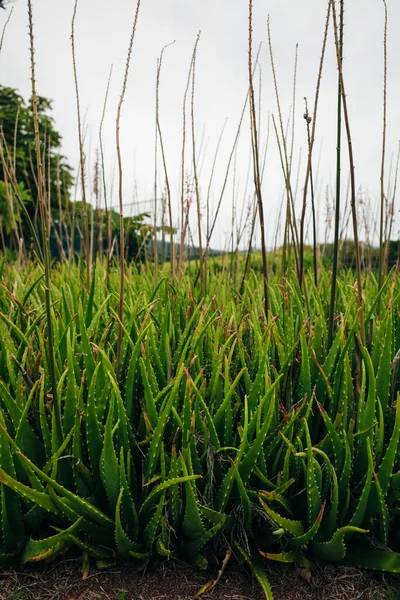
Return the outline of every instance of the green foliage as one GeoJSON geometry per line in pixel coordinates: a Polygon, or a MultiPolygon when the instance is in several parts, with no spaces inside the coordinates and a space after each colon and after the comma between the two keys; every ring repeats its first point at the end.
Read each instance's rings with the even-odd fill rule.
{"type": "MultiPolygon", "coordinates": [[[[31,102],[26,103],[16,90],[0,85],[0,121],[8,151],[11,155],[15,170],[15,178],[18,183],[22,183],[33,202],[36,198],[36,187],[35,174],[32,169],[31,165],[36,163],[36,154],[34,138],[33,113],[31,102]]],[[[52,104],[50,100],[38,96],[38,111],[40,132],[42,137],[42,149],[46,151],[46,169],[50,187],[48,191],[51,199],[52,206],[58,209],[59,202],[58,195],[59,190],[62,207],[66,206],[70,187],[72,183],[72,170],[63,157],[59,155],[61,144],[61,137],[55,128],[54,120],[51,115],[52,104]]],[[[0,162],[0,180],[5,181],[3,166],[0,162]]],[[[31,214],[33,214],[34,208],[32,205],[31,214]]]]}
{"type": "Polygon", "coordinates": [[[395,358],[398,347],[400,278],[394,272],[382,292],[382,306],[388,306],[379,322],[373,314],[378,285],[372,276],[363,280],[370,336],[368,348],[361,346],[352,272],[344,271],[338,283],[337,334],[328,353],[326,328],[329,290],[324,271],[318,290],[308,278],[309,314],[305,315],[294,274],[284,282],[270,281],[272,311],[266,321],[261,315],[262,282],[252,275],[242,297],[228,286],[223,273],[210,278],[208,295],[200,299],[186,278],[179,287],[163,277],[155,288],[152,269],[138,271],[134,264],[127,268],[120,373],[115,372],[118,328],[119,272],[112,267],[107,284],[104,267],[97,263],[89,291],[83,287],[78,264],[61,263],[52,269],[52,314],[58,406],[54,404],[46,345],[47,329],[43,320],[43,285],[41,265],[25,264],[18,270],[3,265],[3,285],[0,289],[0,564],[40,560],[75,550],[104,564],[116,555],[131,559],[139,570],[155,554],[206,567],[209,546],[220,559],[232,548],[234,555],[250,564],[267,598],[273,598],[263,567],[264,561],[293,562],[311,569],[314,561],[352,565],[392,572],[400,571],[400,384],[395,358]],[[61,419],[61,440],[57,432],[57,418],[61,419]]]}

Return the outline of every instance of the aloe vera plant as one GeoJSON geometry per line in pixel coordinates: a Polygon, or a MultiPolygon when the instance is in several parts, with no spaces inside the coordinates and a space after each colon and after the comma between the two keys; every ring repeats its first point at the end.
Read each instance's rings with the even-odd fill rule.
{"type": "Polygon", "coordinates": [[[252,566],[267,598],[273,598],[263,567],[264,559],[310,566],[314,560],[400,572],[400,451],[400,384],[394,369],[400,318],[395,308],[400,289],[398,274],[381,291],[381,301],[388,309],[380,321],[372,320],[376,283],[365,279],[366,318],[373,323],[370,348],[361,343],[357,303],[351,290],[352,274],[343,272],[338,282],[338,304],[342,315],[333,344],[329,348],[327,327],[329,286],[314,287],[308,274],[310,315],[304,315],[295,274],[288,277],[286,297],[279,281],[269,281],[271,309],[266,319],[260,312],[261,283],[250,277],[243,297],[225,288],[222,274],[209,278],[207,295],[198,299],[188,280],[177,289],[161,277],[156,287],[150,269],[139,274],[133,266],[127,268],[123,321],[119,322],[119,273],[111,268],[108,281],[103,266],[96,264],[88,292],[80,286],[79,266],[61,264],[52,270],[51,284],[54,360],[59,414],[55,406],[46,345],[45,298],[40,265],[31,265],[19,273],[5,266],[0,294],[0,480],[1,500],[0,565],[46,560],[67,552],[82,553],[83,559],[111,563],[118,556],[132,560],[138,568],[155,555],[186,561],[200,568],[207,566],[206,549],[210,544],[221,558],[229,551],[252,566]],[[117,374],[118,332],[121,327],[120,370],[117,374]]]}

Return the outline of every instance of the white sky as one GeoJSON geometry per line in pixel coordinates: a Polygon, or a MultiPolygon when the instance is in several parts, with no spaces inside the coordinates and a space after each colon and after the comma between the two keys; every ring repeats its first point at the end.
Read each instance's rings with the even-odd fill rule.
{"type": "MultiPolygon", "coordinates": [[[[197,64],[195,109],[197,149],[203,137],[200,180],[203,214],[214,153],[224,122],[228,119],[219,154],[210,198],[213,211],[220,195],[227,164],[248,85],[247,56],[248,0],[142,0],[121,124],[125,212],[151,210],[152,204],[130,205],[154,197],[155,80],[157,59],[164,44],[177,40],[165,53],[160,89],[160,117],[173,202],[175,225],[178,225],[180,168],[182,133],[182,101],[193,47],[197,33],[201,30],[197,64]]],[[[321,0],[254,0],[254,55],[261,41],[262,94],[261,139],[265,143],[268,113],[277,114],[268,50],[267,18],[270,14],[273,47],[284,121],[288,120],[291,105],[295,48],[298,42],[298,65],[293,189],[301,151],[302,156],[296,205],[299,216],[307,153],[303,97],[307,97],[312,112],[327,3],[321,0]]],[[[85,150],[91,173],[87,180],[89,194],[98,139],[98,131],[110,65],[114,65],[104,132],[107,177],[110,187],[115,159],[115,119],[122,82],[128,44],[136,3],[132,0],[79,0],[76,24],[76,48],[81,105],[87,129],[85,150]]],[[[344,72],[354,148],[357,189],[361,186],[363,198],[368,194],[375,214],[379,196],[382,135],[382,102],[384,6],[382,0],[353,0],[346,2],[344,72]]],[[[63,153],[74,167],[79,162],[76,108],[70,41],[73,0],[33,0],[38,93],[52,99],[56,126],[63,136],[63,153]]],[[[323,75],[317,126],[314,159],[314,177],[319,163],[316,191],[319,215],[319,241],[325,240],[326,186],[334,190],[336,142],[336,100],[337,74],[331,26],[323,75]]],[[[0,83],[17,89],[27,99],[30,92],[30,83],[26,0],[15,0],[13,13],[6,32],[0,59],[0,83]]],[[[391,160],[395,165],[400,135],[400,36],[400,4],[398,0],[387,0],[389,17],[388,34],[388,116],[386,182],[388,182],[391,160]]],[[[212,247],[223,247],[231,231],[233,197],[240,215],[243,204],[247,206],[252,190],[252,177],[246,190],[250,144],[248,111],[247,110],[237,155],[235,181],[232,169],[212,243],[212,247]]],[[[267,226],[268,245],[272,244],[283,193],[283,180],[272,126],[263,189],[267,226]]],[[[343,190],[347,185],[347,149],[343,148],[343,190]]],[[[0,33],[9,14],[10,6],[0,12],[0,33]]],[[[164,183],[162,164],[160,159],[158,185],[161,192],[164,183]]],[[[115,174],[112,204],[118,204],[117,181],[115,174]]],[[[393,237],[398,236],[398,201],[393,237]]],[[[191,163],[191,146],[188,138],[187,165],[191,163]]],[[[193,203],[192,226],[195,238],[196,222],[193,203]]]]}

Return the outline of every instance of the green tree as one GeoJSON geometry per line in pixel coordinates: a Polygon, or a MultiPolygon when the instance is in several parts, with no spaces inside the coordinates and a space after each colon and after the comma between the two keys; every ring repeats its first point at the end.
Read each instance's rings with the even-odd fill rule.
{"type": "MultiPolygon", "coordinates": [[[[8,172],[15,183],[22,187],[23,195],[27,210],[32,219],[36,222],[37,212],[36,155],[34,136],[33,113],[31,102],[26,103],[16,90],[11,88],[0,85],[0,141],[2,145],[8,172]]],[[[61,136],[54,126],[54,120],[51,114],[52,106],[51,101],[39,96],[38,101],[39,123],[42,159],[45,167],[47,192],[53,216],[59,211],[59,207],[66,208],[69,204],[69,193],[73,182],[72,169],[60,153],[61,143],[61,136]]],[[[6,192],[9,178],[5,171],[4,164],[0,160],[0,181],[5,183],[1,202],[7,202],[6,192]]],[[[12,221],[5,226],[5,235],[9,228],[13,229],[16,222],[12,221]]],[[[27,234],[26,224],[22,218],[22,229],[27,234]]],[[[6,214],[10,215],[10,207],[8,202],[8,210],[6,214]]],[[[14,211],[18,215],[16,207],[14,211]]]]}

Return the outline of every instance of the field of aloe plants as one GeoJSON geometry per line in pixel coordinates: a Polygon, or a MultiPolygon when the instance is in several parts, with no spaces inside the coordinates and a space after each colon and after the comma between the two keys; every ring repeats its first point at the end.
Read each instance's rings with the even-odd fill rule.
{"type": "Polygon", "coordinates": [[[363,280],[367,345],[361,342],[354,274],[343,272],[338,283],[336,331],[330,348],[327,339],[330,281],[329,272],[322,271],[318,287],[307,276],[308,308],[303,303],[296,276],[269,283],[270,312],[264,317],[262,280],[251,274],[241,295],[228,284],[225,272],[210,277],[208,293],[201,296],[185,278],[178,286],[168,277],[160,277],[156,287],[151,269],[127,269],[122,324],[119,319],[119,271],[112,269],[108,282],[100,262],[93,271],[90,289],[86,292],[79,267],[62,264],[51,271],[51,330],[46,317],[42,265],[35,264],[13,269],[2,264],[0,296],[0,402],[1,564],[43,560],[68,551],[81,553],[85,573],[91,561],[111,565],[120,557],[132,560],[138,569],[156,554],[205,567],[210,556],[249,563],[269,599],[273,597],[264,570],[265,560],[291,562],[310,568],[316,560],[400,573],[400,402],[398,370],[400,339],[400,278],[392,271],[379,293],[373,274],[363,280]],[[118,328],[123,328],[118,362],[118,328]],[[376,317],[378,297],[381,305],[381,318],[376,317]]]}
{"type": "Polygon", "coordinates": [[[342,65],[343,49],[344,1],[329,0],[312,118],[306,109],[308,159],[300,207],[292,188],[292,153],[283,124],[268,20],[268,39],[280,128],[274,123],[284,179],[286,204],[274,235],[274,245],[267,245],[262,186],[265,161],[254,82],[259,57],[253,62],[253,1],[249,0],[247,96],[213,222],[207,196],[207,234],[197,160],[194,109],[197,37],[192,55],[183,106],[183,136],[178,230],[168,178],[158,110],[162,50],[157,66],[156,94],[155,199],[157,195],[157,151],[161,148],[166,188],[161,227],[155,203],[154,215],[138,215],[135,224],[144,234],[135,240],[134,263],[128,253],[131,225],[124,215],[122,152],[119,138],[121,114],[140,5],[137,1],[116,122],[119,214],[113,213],[107,193],[101,132],[95,179],[96,210],[86,198],[85,141],[81,120],[74,31],[78,0],[73,10],[71,42],[77,105],[82,203],[61,203],[59,160],[52,193],[51,153],[36,88],[32,0],[27,0],[32,92],[30,103],[16,106],[15,123],[5,129],[0,113],[0,178],[10,223],[1,214],[0,301],[0,569],[69,556],[81,558],[84,579],[96,567],[106,568],[128,561],[140,572],[153,560],[185,562],[200,569],[218,565],[219,573],[196,594],[212,591],[229,563],[239,563],[256,578],[267,600],[274,600],[267,573],[270,562],[293,563],[311,577],[313,569],[342,565],[400,574],[400,265],[392,237],[400,151],[385,193],[387,8],[385,0],[383,134],[379,213],[373,227],[380,244],[359,242],[360,221],[351,133],[342,65]],[[318,244],[312,162],[319,94],[326,44],[332,26],[338,71],[337,153],[333,249],[329,258],[318,244]],[[213,258],[211,241],[246,109],[249,109],[253,187],[244,228],[232,219],[230,252],[213,258]],[[17,157],[19,112],[30,126],[26,158],[36,187],[31,198],[20,181],[17,157]],[[193,194],[186,191],[186,116],[190,84],[193,194]],[[343,210],[341,171],[342,115],[349,157],[349,193],[343,210]],[[197,210],[197,231],[188,215],[193,199],[197,210]],[[243,229],[249,232],[245,253],[238,250],[243,229]],[[309,236],[306,214],[310,190],[312,232],[309,236]],[[57,260],[51,256],[51,235],[57,237],[57,260]],[[258,224],[262,253],[254,252],[258,224]],[[104,210],[100,206],[100,178],[103,182],[104,210]],[[165,234],[169,234],[169,257],[165,252],[165,234]]]}

